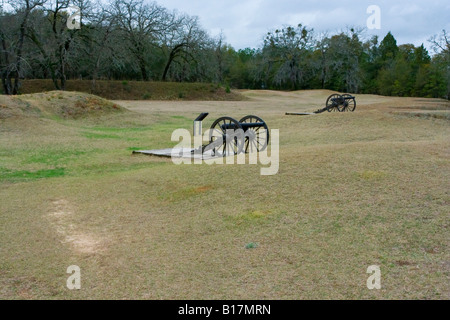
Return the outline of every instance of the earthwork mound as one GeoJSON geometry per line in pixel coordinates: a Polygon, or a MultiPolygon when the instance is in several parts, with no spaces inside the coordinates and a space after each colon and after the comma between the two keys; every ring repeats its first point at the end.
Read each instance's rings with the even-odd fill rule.
{"type": "Polygon", "coordinates": [[[10,96],[0,95],[0,119],[23,117],[42,117],[68,119],[74,119],[90,117],[97,117],[113,113],[126,112],[126,109],[110,101],[94,95],[77,92],[51,91],[47,92],[15,96],[10,96]]]}

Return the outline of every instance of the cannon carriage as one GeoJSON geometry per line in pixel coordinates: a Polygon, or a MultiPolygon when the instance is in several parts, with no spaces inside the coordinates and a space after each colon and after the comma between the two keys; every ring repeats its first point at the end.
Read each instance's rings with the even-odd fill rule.
{"type": "Polygon", "coordinates": [[[354,112],[356,108],[356,101],[355,97],[349,94],[334,94],[330,96],[329,96],[326,102],[326,106],[324,111],[333,112],[354,112]]]}
{"type": "MultiPolygon", "coordinates": [[[[262,118],[254,115],[248,115],[237,121],[236,119],[227,116],[216,119],[211,126],[209,133],[209,143],[202,146],[202,153],[210,151],[215,156],[224,156],[234,154],[259,152],[266,149],[270,138],[268,126],[262,118]]],[[[202,132],[201,127],[201,123],[206,117],[208,113],[202,113],[196,120],[194,124],[194,135],[202,132]]]]}
{"type": "MultiPolygon", "coordinates": [[[[231,156],[243,153],[252,153],[264,151],[267,147],[269,143],[269,130],[267,125],[263,119],[254,115],[247,115],[238,121],[231,117],[226,116],[216,119],[211,126],[210,130],[205,135],[208,139],[208,143],[194,148],[179,147],[153,150],[141,150],[133,151],[133,154],[143,154],[163,157],[201,159],[206,160],[219,157],[231,156]]],[[[204,137],[202,126],[203,121],[208,115],[208,113],[202,113],[194,120],[193,127],[193,135],[202,141],[204,137]]]]}
{"type": "Polygon", "coordinates": [[[332,94],[326,99],[325,107],[314,112],[287,112],[286,115],[298,115],[302,116],[307,115],[313,115],[322,113],[327,111],[330,112],[354,112],[356,108],[356,97],[350,94],[332,94]]]}

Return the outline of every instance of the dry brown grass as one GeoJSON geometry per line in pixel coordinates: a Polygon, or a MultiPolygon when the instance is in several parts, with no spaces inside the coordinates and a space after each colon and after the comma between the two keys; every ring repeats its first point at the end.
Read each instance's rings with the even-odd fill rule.
{"type": "Polygon", "coordinates": [[[330,91],[287,92],[242,92],[249,100],[238,102],[151,102],[115,101],[133,112],[79,120],[19,119],[0,120],[0,297],[4,299],[372,299],[449,299],[450,254],[449,231],[450,131],[447,119],[409,116],[405,113],[436,107],[448,113],[448,101],[357,95],[358,106],[355,113],[327,113],[306,117],[284,116],[285,111],[313,111],[322,106],[330,91]],[[165,159],[130,155],[133,148],[158,148],[173,145],[170,141],[171,130],[182,127],[190,129],[194,118],[201,110],[210,112],[204,127],[220,116],[229,115],[238,118],[247,114],[261,115],[272,129],[280,129],[280,172],[274,176],[260,176],[260,166],[176,166],[165,159]],[[73,292],[66,288],[66,268],[71,265],[81,266],[82,290],[73,292]],[[370,291],[366,286],[369,265],[380,265],[382,272],[382,290],[370,291]],[[63,168],[64,176],[41,178],[31,175],[22,177],[13,172],[49,170],[63,168]],[[250,242],[258,245],[253,249],[245,249],[250,242]]]}

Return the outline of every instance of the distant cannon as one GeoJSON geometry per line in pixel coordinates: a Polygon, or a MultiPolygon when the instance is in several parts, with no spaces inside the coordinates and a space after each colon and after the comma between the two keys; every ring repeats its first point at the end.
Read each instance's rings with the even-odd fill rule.
{"type": "Polygon", "coordinates": [[[326,101],[325,107],[316,111],[312,113],[286,113],[286,115],[309,115],[318,114],[322,113],[326,111],[331,112],[354,112],[356,108],[356,98],[350,94],[331,94],[326,101]]]}
{"type": "Polygon", "coordinates": [[[320,113],[325,111],[332,112],[337,112],[335,111],[342,112],[348,112],[346,111],[354,112],[356,108],[356,101],[355,97],[349,94],[344,94],[342,95],[338,94],[334,94],[330,96],[329,96],[326,102],[326,107],[323,109],[316,111],[316,113],[320,113]]]}

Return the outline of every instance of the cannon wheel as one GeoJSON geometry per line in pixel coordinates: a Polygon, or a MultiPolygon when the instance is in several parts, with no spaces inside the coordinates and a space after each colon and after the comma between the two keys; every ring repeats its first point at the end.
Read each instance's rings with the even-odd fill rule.
{"type": "Polygon", "coordinates": [[[264,123],[263,127],[252,128],[248,129],[245,133],[245,152],[248,153],[258,152],[262,151],[266,149],[269,142],[269,130],[265,122],[260,117],[252,115],[247,115],[240,120],[240,123],[264,123]]]}
{"type": "MultiPolygon", "coordinates": [[[[347,111],[354,112],[356,108],[356,102],[354,98],[354,97],[351,99],[345,99],[344,105],[344,109],[341,111],[347,111]]],[[[352,97],[352,95],[350,94],[345,94],[341,95],[345,98],[346,97],[352,97]]]]}
{"type": "Polygon", "coordinates": [[[213,154],[218,155],[226,156],[232,153],[237,154],[241,153],[244,147],[244,138],[239,136],[239,132],[237,132],[231,136],[227,134],[227,130],[223,128],[227,125],[233,125],[234,128],[242,133],[243,133],[242,127],[238,121],[233,118],[229,117],[222,117],[214,121],[211,127],[209,138],[210,144],[214,144],[219,138],[222,139],[221,144],[212,148],[213,154]],[[228,140],[231,143],[227,143],[228,140]]]}
{"type": "Polygon", "coordinates": [[[326,103],[326,107],[328,112],[337,111],[341,112],[343,107],[344,101],[345,101],[342,95],[338,94],[334,94],[330,96],[329,96],[326,103]]]}

